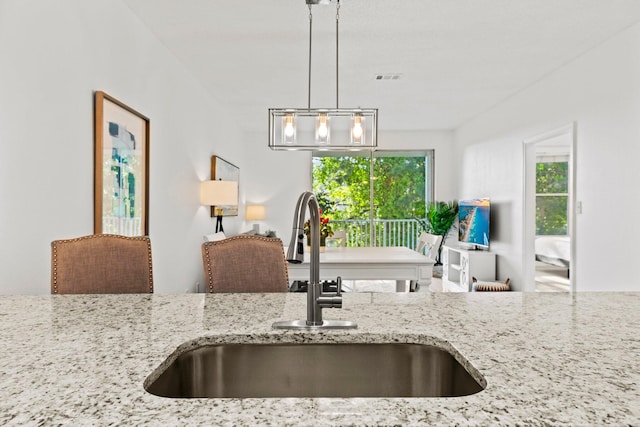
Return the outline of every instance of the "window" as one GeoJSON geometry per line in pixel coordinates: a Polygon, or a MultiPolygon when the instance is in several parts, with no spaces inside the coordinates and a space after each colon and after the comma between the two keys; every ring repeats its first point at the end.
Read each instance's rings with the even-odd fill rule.
{"type": "Polygon", "coordinates": [[[536,235],[567,235],[568,201],[568,161],[556,161],[554,162],[538,162],[536,165],[536,235]]]}
{"type": "Polygon", "coordinates": [[[329,218],[334,230],[347,230],[347,245],[352,246],[406,246],[413,249],[421,228],[416,218],[425,220],[427,203],[432,200],[433,188],[433,151],[383,151],[346,153],[342,152],[314,152],[312,162],[312,178],[313,188],[324,216],[329,218]]]}

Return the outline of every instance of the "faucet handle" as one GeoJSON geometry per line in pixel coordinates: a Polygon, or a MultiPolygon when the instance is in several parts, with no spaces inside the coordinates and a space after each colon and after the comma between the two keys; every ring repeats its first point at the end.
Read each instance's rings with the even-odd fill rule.
{"type": "Polygon", "coordinates": [[[336,286],[336,296],[341,296],[342,281],[341,276],[339,276],[337,277],[336,286]]]}

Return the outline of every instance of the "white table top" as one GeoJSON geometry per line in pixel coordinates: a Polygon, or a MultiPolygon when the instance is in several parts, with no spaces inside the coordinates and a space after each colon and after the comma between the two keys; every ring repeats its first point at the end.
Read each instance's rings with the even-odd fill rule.
{"type": "MultiPolygon", "coordinates": [[[[422,264],[433,265],[435,261],[408,248],[404,247],[326,247],[325,252],[320,252],[320,263],[334,263],[338,264],[361,263],[373,264],[386,263],[402,264],[403,263],[413,264],[418,263],[422,264]]],[[[310,261],[310,253],[306,252],[303,264],[308,264],[310,261]]],[[[285,246],[285,254],[287,249],[285,246]]]]}
{"type": "MultiPolygon", "coordinates": [[[[396,291],[407,291],[406,280],[423,281],[426,287],[430,284],[432,273],[432,267],[435,261],[406,247],[327,247],[324,252],[320,252],[320,280],[335,280],[338,276],[346,280],[397,280],[396,291]]],[[[289,280],[309,280],[310,253],[306,251],[303,263],[296,264],[288,263],[289,280]]]]}

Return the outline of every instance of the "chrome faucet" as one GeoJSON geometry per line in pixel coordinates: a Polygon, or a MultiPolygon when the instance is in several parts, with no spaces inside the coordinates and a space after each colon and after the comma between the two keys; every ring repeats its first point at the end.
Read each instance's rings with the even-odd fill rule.
{"type": "Polygon", "coordinates": [[[348,329],[357,327],[356,323],[348,321],[323,320],[322,308],[342,308],[341,282],[341,278],[337,277],[337,288],[336,293],[323,293],[320,281],[320,223],[319,206],[315,195],[311,192],[303,192],[299,198],[295,209],[291,239],[287,252],[287,261],[291,263],[302,263],[304,259],[305,238],[304,231],[305,213],[308,205],[310,216],[310,240],[311,248],[310,271],[310,280],[307,289],[307,321],[300,320],[275,322],[272,328],[281,329],[294,329],[298,328],[309,329],[321,328],[338,329],[348,329]]]}

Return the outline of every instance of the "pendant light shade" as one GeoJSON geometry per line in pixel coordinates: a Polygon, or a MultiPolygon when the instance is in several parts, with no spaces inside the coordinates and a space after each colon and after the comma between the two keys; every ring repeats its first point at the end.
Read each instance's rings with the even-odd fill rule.
{"type": "Polygon", "coordinates": [[[329,117],[327,113],[320,112],[316,118],[315,135],[315,139],[316,143],[321,144],[326,144],[330,141],[330,136],[329,117]]]}
{"type": "Polygon", "coordinates": [[[365,120],[361,113],[355,113],[353,116],[353,125],[351,131],[351,145],[362,145],[366,139],[365,124],[365,120]]]}
{"type": "Polygon", "coordinates": [[[282,127],[281,136],[282,144],[286,146],[286,145],[295,144],[296,140],[296,122],[294,113],[286,113],[282,118],[282,127]]]}

